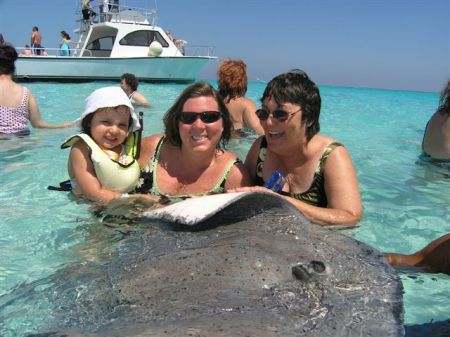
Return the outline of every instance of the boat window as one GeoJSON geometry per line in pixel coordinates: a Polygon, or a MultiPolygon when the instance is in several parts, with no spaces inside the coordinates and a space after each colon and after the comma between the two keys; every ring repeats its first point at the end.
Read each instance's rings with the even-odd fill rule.
{"type": "Polygon", "coordinates": [[[102,37],[91,42],[87,47],[87,49],[92,50],[106,50],[111,51],[114,43],[114,37],[102,37]]]}
{"type": "Polygon", "coordinates": [[[163,47],[168,47],[169,45],[159,32],[155,31],[145,30],[137,31],[128,34],[119,41],[119,45],[138,46],[149,46],[151,42],[155,40],[159,42],[163,47]]]}

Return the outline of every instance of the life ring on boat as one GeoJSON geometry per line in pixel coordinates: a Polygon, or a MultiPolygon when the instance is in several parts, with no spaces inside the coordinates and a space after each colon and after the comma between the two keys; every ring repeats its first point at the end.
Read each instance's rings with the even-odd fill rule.
{"type": "Polygon", "coordinates": [[[148,56],[155,56],[157,57],[161,55],[163,51],[163,47],[162,46],[159,42],[155,40],[149,45],[148,56]]]}

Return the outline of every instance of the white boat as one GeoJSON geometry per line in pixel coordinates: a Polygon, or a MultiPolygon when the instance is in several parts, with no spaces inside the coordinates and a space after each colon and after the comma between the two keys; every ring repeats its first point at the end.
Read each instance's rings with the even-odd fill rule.
{"type": "Polygon", "coordinates": [[[214,46],[186,46],[183,40],[174,41],[170,34],[156,25],[156,10],[148,11],[144,9],[122,6],[115,12],[101,13],[97,17],[98,22],[87,24],[80,20],[80,27],[74,31],[79,37],[76,47],[70,50],[70,56],[60,56],[59,48],[45,48],[45,55],[34,55],[26,56],[21,53],[21,48],[16,48],[20,54],[16,62],[16,78],[20,80],[48,80],[69,81],[92,80],[117,80],[124,73],[133,73],[140,81],[156,81],[189,82],[194,81],[202,68],[209,60],[218,58],[213,56],[214,46]]]}

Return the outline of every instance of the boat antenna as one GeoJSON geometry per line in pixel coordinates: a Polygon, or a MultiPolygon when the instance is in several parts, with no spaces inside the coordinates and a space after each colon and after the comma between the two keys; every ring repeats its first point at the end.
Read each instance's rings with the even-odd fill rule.
{"type": "Polygon", "coordinates": [[[156,25],[157,11],[157,0],[154,0],[154,9],[151,10],[152,16],[152,26],[155,26],[156,25]]]}

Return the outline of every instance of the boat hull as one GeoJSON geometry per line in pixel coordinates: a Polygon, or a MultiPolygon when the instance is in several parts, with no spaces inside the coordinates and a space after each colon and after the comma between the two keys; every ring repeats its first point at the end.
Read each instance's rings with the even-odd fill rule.
{"type": "Polygon", "coordinates": [[[135,57],[117,58],[107,57],[103,58],[95,57],[52,57],[34,56],[32,57],[19,57],[16,62],[16,79],[26,81],[39,81],[43,80],[64,81],[114,80],[117,80],[124,73],[133,73],[140,81],[155,81],[188,82],[195,81],[202,67],[210,60],[216,58],[203,56],[199,57],[135,57]]]}

